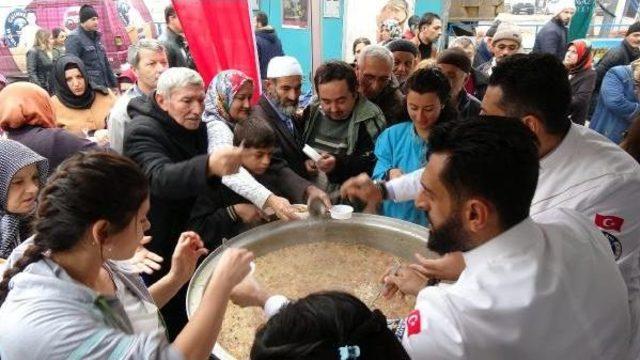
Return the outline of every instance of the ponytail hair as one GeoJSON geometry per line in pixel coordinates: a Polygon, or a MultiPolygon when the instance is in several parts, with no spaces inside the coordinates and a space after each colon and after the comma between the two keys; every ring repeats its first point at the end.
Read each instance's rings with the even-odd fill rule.
{"type": "Polygon", "coordinates": [[[408,355],[392,331],[388,329],[385,316],[378,310],[371,311],[364,303],[351,294],[334,291],[312,294],[289,304],[284,307],[257,331],[250,357],[253,360],[288,359],[312,359],[317,360],[340,359],[341,348],[345,349],[357,347],[357,355],[351,359],[409,359],[408,355]]]}
{"type": "Polygon", "coordinates": [[[9,293],[9,283],[12,277],[24,270],[27,266],[43,258],[45,252],[59,252],[69,250],[79,243],[90,226],[98,220],[108,220],[110,234],[116,234],[122,231],[131,221],[148,195],[149,191],[147,179],[136,164],[129,159],[116,154],[97,152],[89,152],[76,154],[63,162],[49,179],[49,183],[40,191],[34,224],[34,242],[15,263],[13,267],[6,270],[0,285],[0,306],[9,293]]]}

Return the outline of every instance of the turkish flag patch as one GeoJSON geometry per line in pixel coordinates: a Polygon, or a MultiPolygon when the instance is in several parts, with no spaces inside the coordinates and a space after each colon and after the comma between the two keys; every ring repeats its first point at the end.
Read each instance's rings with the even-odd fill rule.
{"type": "Polygon", "coordinates": [[[615,216],[607,216],[596,213],[595,218],[595,224],[600,228],[604,230],[610,230],[620,232],[625,219],[615,216]]]}
{"type": "Polygon", "coordinates": [[[413,310],[409,315],[406,320],[407,326],[407,335],[409,336],[417,334],[421,332],[421,319],[419,310],[413,310]]]}

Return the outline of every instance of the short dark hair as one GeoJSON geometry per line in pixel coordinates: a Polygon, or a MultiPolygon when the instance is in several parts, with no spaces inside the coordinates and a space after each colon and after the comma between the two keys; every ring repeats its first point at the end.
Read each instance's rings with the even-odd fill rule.
{"type": "Polygon", "coordinates": [[[444,123],[433,128],[428,140],[431,154],[438,153],[446,154],[448,158],[440,176],[442,182],[458,203],[470,197],[477,196],[484,198],[495,207],[503,230],[510,228],[528,217],[532,199],[536,189],[539,172],[538,141],[535,135],[520,119],[491,116],[479,116],[479,118],[464,121],[444,123]]]}
{"type": "Polygon", "coordinates": [[[169,18],[173,16],[174,17],[178,16],[177,15],[174,7],[171,3],[170,5],[166,6],[164,10],[165,23],[166,21],[167,25],[169,22],[169,18]]]}
{"type": "MultiPolygon", "coordinates": [[[[406,82],[405,87],[407,92],[412,91],[421,95],[427,93],[436,93],[440,101],[444,105],[436,124],[458,120],[458,112],[456,108],[451,102],[451,97],[450,93],[451,89],[450,83],[446,76],[437,67],[430,67],[428,68],[418,69],[412,73],[406,82]]],[[[405,99],[405,107],[408,106],[405,99]]]]}
{"type": "Polygon", "coordinates": [[[435,19],[441,20],[440,16],[434,13],[430,12],[427,12],[422,15],[418,26],[418,30],[423,28],[423,26],[431,25],[435,19]]]}
{"type": "Polygon", "coordinates": [[[571,86],[568,79],[568,73],[565,67],[555,56],[548,54],[515,54],[505,58],[494,68],[489,80],[489,86],[498,86],[502,91],[502,97],[500,105],[509,117],[522,118],[527,115],[536,115],[542,122],[547,133],[557,135],[565,135],[569,130],[571,123],[568,117],[571,100],[571,86]]]}
{"type": "Polygon", "coordinates": [[[371,41],[367,38],[365,37],[361,37],[356,39],[355,39],[352,46],[352,52],[355,56],[356,47],[360,44],[371,45],[371,41]]]}
{"type": "Polygon", "coordinates": [[[329,291],[309,295],[286,305],[257,331],[251,351],[250,358],[254,360],[289,359],[338,359],[338,349],[343,346],[357,346],[360,351],[360,359],[382,360],[387,359],[408,360],[409,357],[399,340],[387,326],[385,316],[378,310],[371,310],[360,300],[351,294],[335,291],[329,291]]]}
{"type": "Polygon", "coordinates": [[[64,31],[63,30],[62,28],[57,27],[52,29],[52,35],[53,39],[54,39],[58,38],[59,34],[64,31]]]}
{"type": "Polygon", "coordinates": [[[446,103],[449,101],[451,88],[450,83],[446,76],[436,67],[430,67],[428,68],[418,69],[410,75],[406,82],[406,87],[407,91],[412,91],[421,94],[436,92],[442,103],[446,103]]]}
{"type": "Polygon", "coordinates": [[[238,122],[235,126],[234,130],[233,145],[238,146],[244,142],[244,148],[268,148],[276,146],[276,137],[275,133],[269,124],[263,119],[250,115],[246,120],[238,122]]]}
{"type": "Polygon", "coordinates": [[[407,23],[410,29],[419,28],[420,20],[421,20],[420,16],[416,15],[412,15],[407,21],[407,23]]]}
{"type": "Polygon", "coordinates": [[[317,68],[314,77],[314,86],[318,94],[318,86],[336,80],[345,80],[349,89],[354,94],[357,90],[357,79],[355,71],[350,65],[345,62],[336,60],[332,60],[324,63],[317,68]]]}
{"type": "Polygon", "coordinates": [[[261,24],[261,26],[266,26],[269,24],[268,17],[266,13],[262,11],[257,11],[255,14],[256,23],[257,22],[261,24]]]}

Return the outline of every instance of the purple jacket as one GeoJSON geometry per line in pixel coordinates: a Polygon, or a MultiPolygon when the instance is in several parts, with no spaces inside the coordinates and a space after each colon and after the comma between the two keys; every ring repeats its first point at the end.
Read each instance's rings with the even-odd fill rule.
{"type": "Polygon", "coordinates": [[[106,150],[95,143],[86,139],[80,138],[60,128],[46,128],[28,125],[18,129],[11,129],[7,131],[8,138],[19,142],[28,147],[49,161],[49,174],[55,170],[60,163],[77,152],[93,150],[102,151],[106,150]]]}

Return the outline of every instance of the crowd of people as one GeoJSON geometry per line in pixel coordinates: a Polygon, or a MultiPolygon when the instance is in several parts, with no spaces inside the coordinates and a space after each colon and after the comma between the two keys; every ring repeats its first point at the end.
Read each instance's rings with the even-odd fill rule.
{"type": "Polygon", "coordinates": [[[39,30],[27,57],[29,81],[8,84],[0,77],[0,258],[0,358],[124,358],[207,359],[218,336],[229,300],[243,307],[262,307],[268,320],[256,333],[251,359],[494,359],[499,358],[640,359],[640,203],[635,199],[640,189],[640,23],[630,25],[622,42],[595,64],[588,40],[567,40],[567,29],[576,5],[562,0],[554,4],[554,17],[538,32],[532,53],[524,54],[521,28],[497,21],[478,42],[472,37],[450,38],[448,49],[438,49],[444,22],[432,12],[403,21],[381,20],[377,41],[359,37],[353,44],[354,63],[328,59],[313,72],[311,101],[304,101],[302,67],[297,59],[284,53],[282,44],[263,11],[254,16],[260,80],[235,69],[222,70],[207,85],[198,72],[174,7],[164,10],[167,29],[159,39],[141,39],[128,50],[129,70],[116,78],[100,40],[98,13],[88,4],[79,9],[80,26],[72,32],[39,30]],[[226,249],[209,281],[200,306],[188,320],[184,308],[187,285],[200,259],[229,238],[271,220],[297,221],[297,206],[318,199],[328,208],[337,201],[349,202],[360,210],[424,225],[430,250],[442,256],[434,260],[421,257],[395,271],[380,269],[385,297],[416,295],[415,309],[403,319],[389,319],[351,294],[328,291],[290,300],[259,283],[249,272],[254,255],[245,249],[226,249]],[[259,99],[252,98],[258,84],[265,85],[259,99]],[[320,155],[308,156],[307,145],[320,155]]]}

